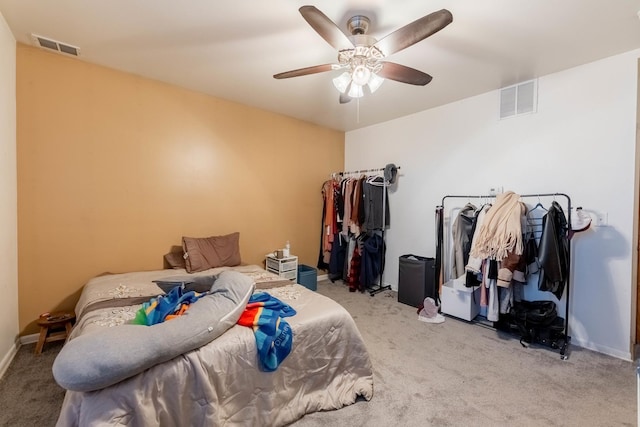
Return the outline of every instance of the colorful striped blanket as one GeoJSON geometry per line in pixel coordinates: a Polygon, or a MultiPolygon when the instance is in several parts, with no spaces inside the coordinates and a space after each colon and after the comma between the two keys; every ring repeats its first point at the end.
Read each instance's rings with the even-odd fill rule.
{"type": "Polygon", "coordinates": [[[150,301],[143,303],[141,308],[136,312],[136,316],[132,322],[134,324],[145,325],[149,326],[166,321],[183,314],[188,309],[189,305],[208,293],[200,293],[193,291],[184,292],[184,289],[180,286],[176,286],[170,290],[167,294],[152,298],[150,301]]]}
{"type": "Polygon", "coordinates": [[[262,370],[269,372],[275,371],[279,365],[289,354],[292,348],[293,334],[291,327],[283,318],[293,316],[297,313],[293,308],[267,293],[261,292],[255,294],[250,298],[246,308],[237,323],[240,325],[253,328],[258,351],[258,356],[262,370]]]}

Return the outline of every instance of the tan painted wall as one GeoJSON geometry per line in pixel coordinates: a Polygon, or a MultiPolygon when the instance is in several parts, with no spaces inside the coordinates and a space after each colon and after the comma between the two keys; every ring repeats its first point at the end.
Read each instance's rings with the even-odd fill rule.
{"type": "Polygon", "coordinates": [[[264,254],[284,245],[290,239],[293,253],[300,256],[301,263],[316,266],[319,245],[322,204],[320,188],[331,172],[344,168],[344,134],[307,123],[62,56],[24,45],[17,45],[17,107],[19,310],[21,332],[25,334],[36,332],[34,320],[43,311],[73,308],[84,282],[99,273],[163,268],[162,256],[185,235],[199,237],[239,231],[243,262],[262,264],[264,254]]]}

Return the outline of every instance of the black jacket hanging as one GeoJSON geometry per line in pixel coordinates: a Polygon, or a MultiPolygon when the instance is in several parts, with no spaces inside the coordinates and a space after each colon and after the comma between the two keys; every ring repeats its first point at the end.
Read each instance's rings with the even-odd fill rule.
{"type": "Polygon", "coordinates": [[[543,218],[543,226],[542,233],[538,250],[539,261],[541,269],[539,277],[538,286],[539,290],[552,292],[559,299],[561,300],[568,277],[569,254],[568,251],[568,231],[567,222],[562,209],[558,203],[554,201],[548,211],[543,218]]]}

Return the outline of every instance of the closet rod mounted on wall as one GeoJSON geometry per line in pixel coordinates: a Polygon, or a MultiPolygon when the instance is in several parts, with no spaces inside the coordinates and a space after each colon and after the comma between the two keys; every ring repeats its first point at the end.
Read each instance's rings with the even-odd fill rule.
{"type": "MultiPolygon", "coordinates": [[[[373,169],[365,169],[361,170],[347,171],[334,172],[331,174],[333,178],[333,176],[340,175],[356,174],[363,173],[378,172],[382,172],[386,169],[384,168],[375,168],[373,169]]],[[[398,165],[395,169],[399,170],[402,168],[398,165]]]]}

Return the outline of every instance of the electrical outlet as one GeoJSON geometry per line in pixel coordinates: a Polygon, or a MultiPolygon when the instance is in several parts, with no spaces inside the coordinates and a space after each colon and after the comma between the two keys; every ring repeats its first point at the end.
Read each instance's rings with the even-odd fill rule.
{"type": "Polygon", "coordinates": [[[489,189],[489,195],[491,196],[495,196],[503,192],[503,187],[501,186],[494,186],[489,189]]]}
{"type": "Polygon", "coordinates": [[[595,212],[594,226],[599,227],[609,226],[608,225],[608,212],[597,212],[596,214],[595,212]]]}

